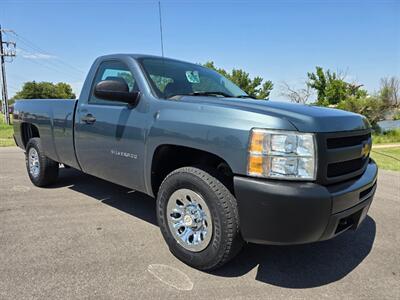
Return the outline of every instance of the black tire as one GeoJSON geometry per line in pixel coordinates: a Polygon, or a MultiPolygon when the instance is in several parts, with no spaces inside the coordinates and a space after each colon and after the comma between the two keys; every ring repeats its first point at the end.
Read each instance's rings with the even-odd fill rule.
{"type": "Polygon", "coordinates": [[[195,268],[202,270],[212,270],[220,267],[236,255],[242,247],[243,243],[239,229],[239,219],[236,199],[231,193],[217,178],[213,177],[210,173],[195,167],[183,167],[172,172],[165,178],[160,187],[157,199],[157,218],[162,234],[172,253],[179,259],[185,263],[195,268]],[[174,237],[169,228],[167,216],[167,204],[170,197],[173,193],[180,189],[189,189],[202,196],[208,207],[211,214],[213,224],[212,237],[207,247],[199,252],[195,252],[185,249],[174,237]]]}
{"type": "Polygon", "coordinates": [[[49,158],[45,156],[41,143],[40,138],[33,138],[29,140],[29,141],[26,147],[26,166],[28,173],[30,179],[33,184],[39,187],[47,186],[57,181],[58,177],[59,169],[59,163],[54,161],[49,158]],[[37,150],[38,158],[38,173],[34,174],[31,172],[29,154],[31,149],[37,150]]]}

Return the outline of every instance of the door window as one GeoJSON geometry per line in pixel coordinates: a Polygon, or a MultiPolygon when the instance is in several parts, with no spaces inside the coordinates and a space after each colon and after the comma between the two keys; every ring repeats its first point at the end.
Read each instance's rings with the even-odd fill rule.
{"type": "Polygon", "coordinates": [[[97,98],[94,94],[94,88],[100,81],[107,80],[122,80],[127,83],[130,92],[135,91],[139,91],[136,81],[132,73],[125,64],[119,61],[106,61],[101,63],[95,76],[93,83],[91,95],[88,103],[95,104],[122,105],[127,105],[124,102],[112,101],[97,98]]]}

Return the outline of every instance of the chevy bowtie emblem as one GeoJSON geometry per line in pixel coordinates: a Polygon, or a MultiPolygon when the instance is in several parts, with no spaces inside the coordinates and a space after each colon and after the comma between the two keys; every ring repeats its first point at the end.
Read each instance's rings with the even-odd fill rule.
{"type": "Polygon", "coordinates": [[[368,157],[369,154],[371,150],[371,147],[369,143],[367,142],[363,144],[361,151],[361,156],[364,157],[368,157]]]}

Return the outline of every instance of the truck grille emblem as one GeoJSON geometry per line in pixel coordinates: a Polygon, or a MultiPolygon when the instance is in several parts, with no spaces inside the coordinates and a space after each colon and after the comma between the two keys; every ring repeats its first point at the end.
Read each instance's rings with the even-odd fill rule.
{"type": "Polygon", "coordinates": [[[364,142],[361,150],[361,156],[365,158],[368,157],[369,154],[371,150],[371,147],[369,143],[368,142],[364,142]]]}

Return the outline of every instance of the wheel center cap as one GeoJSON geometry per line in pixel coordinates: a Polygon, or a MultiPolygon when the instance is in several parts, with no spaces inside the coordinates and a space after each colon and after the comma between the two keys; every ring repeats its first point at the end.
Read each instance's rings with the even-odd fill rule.
{"type": "Polygon", "coordinates": [[[192,226],[193,222],[193,220],[191,216],[189,215],[185,215],[183,219],[185,225],[188,226],[192,226]]]}

